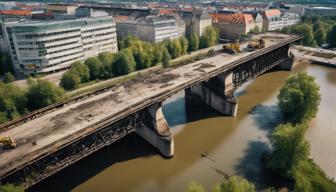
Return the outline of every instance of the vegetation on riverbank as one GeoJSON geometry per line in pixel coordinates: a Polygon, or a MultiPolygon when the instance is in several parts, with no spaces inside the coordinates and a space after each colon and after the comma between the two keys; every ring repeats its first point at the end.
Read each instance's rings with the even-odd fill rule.
{"type": "Polygon", "coordinates": [[[305,132],[308,128],[308,123],[317,113],[321,97],[319,91],[319,87],[312,76],[309,76],[306,72],[302,72],[290,77],[280,91],[278,98],[279,106],[285,117],[285,123],[278,125],[271,135],[271,142],[274,149],[273,153],[265,157],[265,164],[268,169],[277,173],[286,178],[293,180],[294,184],[294,190],[306,192],[314,191],[329,192],[336,191],[336,184],[332,179],[328,178],[325,174],[313,160],[309,158],[310,148],[309,144],[304,137],[305,132]]]}
{"type": "Polygon", "coordinates": [[[302,20],[300,24],[295,25],[284,28],[280,31],[285,33],[302,35],[303,37],[302,41],[301,43],[306,46],[314,47],[323,45],[323,44],[327,43],[332,47],[336,47],[336,17],[326,17],[314,16],[310,16],[308,17],[304,17],[302,20]]]}

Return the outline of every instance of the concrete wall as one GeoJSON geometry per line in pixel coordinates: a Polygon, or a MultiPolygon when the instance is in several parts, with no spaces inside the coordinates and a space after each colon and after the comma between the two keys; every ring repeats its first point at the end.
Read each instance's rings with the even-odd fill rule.
{"type": "Polygon", "coordinates": [[[232,116],[236,116],[237,114],[238,105],[236,100],[233,95],[233,84],[232,73],[227,74],[223,74],[216,77],[206,82],[203,82],[199,84],[194,85],[187,89],[186,90],[186,99],[191,100],[187,102],[195,100],[201,100],[215,110],[219,112],[224,115],[232,116]]]}
{"type": "Polygon", "coordinates": [[[163,115],[162,110],[161,103],[157,103],[149,107],[147,110],[148,117],[147,118],[144,122],[144,126],[137,127],[136,132],[136,133],[157,149],[163,156],[168,158],[173,156],[174,154],[174,141],[172,135],[171,137],[170,129],[163,115]]]}

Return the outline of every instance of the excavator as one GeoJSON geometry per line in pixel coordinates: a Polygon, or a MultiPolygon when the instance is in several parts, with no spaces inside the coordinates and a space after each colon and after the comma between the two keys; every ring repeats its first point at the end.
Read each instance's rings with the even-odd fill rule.
{"type": "Polygon", "coordinates": [[[239,41],[234,41],[236,42],[224,44],[223,47],[223,51],[230,54],[240,53],[241,52],[240,50],[240,46],[239,41]]]}
{"type": "Polygon", "coordinates": [[[261,38],[259,39],[253,39],[248,43],[247,48],[251,50],[252,51],[256,50],[257,49],[261,49],[265,47],[265,40],[261,38]]]}
{"type": "Polygon", "coordinates": [[[16,143],[14,139],[11,137],[0,137],[0,151],[3,150],[10,149],[14,149],[16,147],[16,143]]]}

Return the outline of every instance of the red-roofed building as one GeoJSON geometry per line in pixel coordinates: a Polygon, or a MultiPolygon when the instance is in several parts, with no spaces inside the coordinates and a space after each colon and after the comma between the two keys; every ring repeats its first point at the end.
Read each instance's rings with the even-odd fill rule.
{"type": "Polygon", "coordinates": [[[235,39],[239,38],[240,35],[245,35],[252,30],[256,25],[256,24],[251,14],[237,13],[233,13],[235,14],[211,14],[213,21],[214,26],[218,28],[220,34],[220,38],[229,39],[235,39]]]}
{"type": "Polygon", "coordinates": [[[23,16],[30,16],[32,15],[32,11],[28,10],[0,10],[0,14],[3,15],[8,15],[23,16]]]}
{"type": "Polygon", "coordinates": [[[263,22],[263,31],[271,31],[279,29],[282,29],[283,25],[282,23],[282,19],[280,10],[276,9],[269,9],[262,12],[263,22]]]}

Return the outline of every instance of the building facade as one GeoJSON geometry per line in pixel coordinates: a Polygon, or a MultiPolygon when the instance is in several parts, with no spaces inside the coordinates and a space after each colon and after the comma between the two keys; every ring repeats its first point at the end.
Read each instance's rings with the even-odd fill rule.
{"type": "Polygon", "coordinates": [[[123,38],[129,35],[137,37],[142,40],[150,42],[155,43],[163,41],[167,39],[174,39],[178,38],[183,35],[183,31],[181,31],[181,23],[178,24],[175,18],[171,16],[152,16],[134,18],[130,18],[130,17],[122,19],[119,18],[117,21],[117,32],[119,38],[123,38]]]}
{"type": "Polygon", "coordinates": [[[216,28],[218,28],[219,32],[220,39],[238,39],[241,35],[245,35],[249,32],[253,30],[253,29],[256,25],[254,20],[251,14],[237,13],[233,14],[212,14],[213,19],[213,23],[216,28]]]}
{"type": "Polygon", "coordinates": [[[263,20],[263,31],[272,31],[282,29],[282,21],[281,12],[277,9],[269,9],[262,12],[263,20]]]}
{"type": "Polygon", "coordinates": [[[76,19],[61,21],[50,21],[46,22],[40,21],[36,22],[32,21],[20,21],[3,23],[3,30],[4,38],[7,43],[9,52],[16,75],[21,76],[32,74],[38,74],[49,73],[69,68],[72,63],[76,61],[82,61],[89,57],[96,56],[102,52],[110,52],[114,53],[118,51],[117,48],[116,27],[113,18],[109,17],[99,17],[76,19]]]}
{"type": "Polygon", "coordinates": [[[192,33],[196,33],[198,36],[202,36],[204,32],[207,27],[212,25],[212,20],[211,16],[207,13],[207,11],[202,9],[202,10],[185,11],[181,11],[179,14],[181,19],[185,22],[185,31],[187,36],[188,36],[192,33]]]}

